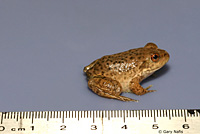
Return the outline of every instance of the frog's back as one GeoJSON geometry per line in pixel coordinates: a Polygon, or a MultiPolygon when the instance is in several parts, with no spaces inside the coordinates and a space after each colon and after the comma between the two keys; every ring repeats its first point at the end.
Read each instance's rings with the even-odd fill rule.
{"type": "Polygon", "coordinates": [[[137,59],[138,51],[140,51],[141,48],[136,48],[138,49],[133,49],[123,52],[115,54],[109,55],[104,56],[99,59],[96,60],[89,65],[84,68],[84,71],[89,78],[92,77],[97,76],[101,76],[110,77],[114,79],[115,79],[120,75],[123,73],[129,73],[133,74],[134,69],[137,65],[135,64],[136,62],[135,60],[137,59]],[[130,72],[129,70],[133,70],[133,71],[130,72]]]}

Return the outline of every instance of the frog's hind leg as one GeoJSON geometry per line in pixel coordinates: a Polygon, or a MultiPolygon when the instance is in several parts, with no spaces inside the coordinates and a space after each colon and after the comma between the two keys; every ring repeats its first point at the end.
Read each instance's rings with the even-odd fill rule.
{"type": "Polygon", "coordinates": [[[147,93],[154,92],[157,90],[147,90],[151,87],[153,86],[151,85],[146,88],[143,88],[139,83],[137,79],[132,79],[129,84],[129,88],[134,94],[139,95],[143,95],[147,93]]]}
{"type": "Polygon", "coordinates": [[[113,99],[117,99],[123,101],[136,101],[136,102],[138,101],[127,97],[121,96],[120,95],[122,92],[122,88],[119,82],[110,78],[104,77],[93,77],[95,78],[91,78],[88,82],[88,85],[91,90],[100,96],[113,99]]]}

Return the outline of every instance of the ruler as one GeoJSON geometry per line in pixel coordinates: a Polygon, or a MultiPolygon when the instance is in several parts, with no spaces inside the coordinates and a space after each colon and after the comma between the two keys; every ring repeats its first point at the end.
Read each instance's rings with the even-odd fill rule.
{"type": "Polygon", "coordinates": [[[196,109],[189,110],[187,109],[180,109],[176,110],[122,110],[88,111],[43,111],[21,112],[0,112],[0,134],[49,134],[74,134],[78,133],[95,134],[124,134],[122,133],[131,134],[188,134],[200,134],[200,110],[196,109]]]}

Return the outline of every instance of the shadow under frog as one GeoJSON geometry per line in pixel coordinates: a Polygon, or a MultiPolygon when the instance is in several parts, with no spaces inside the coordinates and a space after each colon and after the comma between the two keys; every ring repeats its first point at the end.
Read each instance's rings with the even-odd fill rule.
{"type": "Polygon", "coordinates": [[[147,78],[145,79],[140,83],[141,85],[152,80],[157,79],[165,74],[169,71],[170,67],[170,66],[166,64],[167,65],[165,65],[160,69],[147,78]]]}
{"type": "Polygon", "coordinates": [[[154,92],[156,90],[147,90],[153,85],[151,85],[146,88],[144,88],[139,84],[143,81],[144,82],[154,78],[146,79],[150,75],[157,71],[157,78],[162,74],[166,73],[169,67],[168,66],[162,67],[167,63],[170,57],[167,51],[158,48],[156,44],[152,43],[147,43],[144,47],[133,49],[123,52],[115,54],[109,55],[104,56],[94,61],[90,64],[84,68],[83,72],[84,71],[87,77],[88,83],[88,87],[95,93],[100,96],[108,98],[115,99],[123,101],[138,101],[121,95],[122,92],[128,92],[133,93],[137,95],[143,95],[150,92],[154,92]],[[157,70],[163,67],[159,72],[157,70]]]}

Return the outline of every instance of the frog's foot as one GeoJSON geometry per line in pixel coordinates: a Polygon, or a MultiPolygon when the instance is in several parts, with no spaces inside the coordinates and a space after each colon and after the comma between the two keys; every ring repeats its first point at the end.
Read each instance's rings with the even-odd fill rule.
{"type": "Polygon", "coordinates": [[[156,90],[147,90],[153,86],[151,85],[150,85],[147,87],[143,89],[147,91],[145,92],[148,93],[158,91],[156,90]]]}
{"type": "Polygon", "coordinates": [[[153,86],[151,85],[146,88],[143,88],[136,80],[132,80],[129,85],[130,90],[135,94],[138,95],[143,95],[147,93],[154,92],[157,90],[148,90],[148,89],[153,86]]]}
{"type": "Polygon", "coordinates": [[[138,102],[138,100],[136,100],[123,96],[119,96],[111,95],[106,93],[105,96],[101,96],[104,97],[114,99],[120,100],[123,101],[133,101],[138,102]]]}
{"type": "Polygon", "coordinates": [[[136,101],[136,102],[138,101],[127,97],[121,96],[120,95],[122,92],[122,88],[119,82],[110,78],[108,78],[99,76],[97,77],[96,77],[89,79],[88,84],[89,87],[92,91],[100,96],[108,98],[115,99],[123,101],[136,101]]]}

